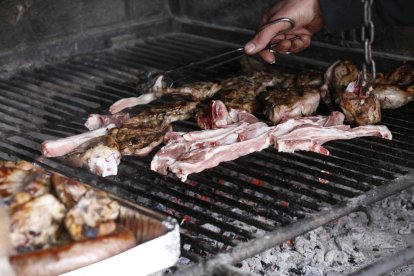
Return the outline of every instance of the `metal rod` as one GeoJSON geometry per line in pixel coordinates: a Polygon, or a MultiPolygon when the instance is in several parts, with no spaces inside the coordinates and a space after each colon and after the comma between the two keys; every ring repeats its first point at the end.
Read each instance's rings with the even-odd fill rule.
{"type": "Polygon", "coordinates": [[[235,264],[241,261],[271,248],[285,241],[312,230],[340,217],[344,216],[355,211],[361,206],[365,206],[381,200],[387,197],[410,187],[414,186],[414,171],[410,171],[408,174],[399,177],[387,184],[375,188],[359,196],[342,202],[334,206],[326,208],[318,213],[284,227],[278,229],[248,242],[237,245],[228,252],[219,254],[211,259],[177,271],[177,275],[213,275],[216,268],[224,264],[235,264]]]}
{"type": "Polygon", "coordinates": [[[390,257],[386,257],[376,262],[357,271],[348,275],[349,276],[366,276],[377,275],[379,276],[386,275],[394,269],[402,266],[414,260],[414,247],[410,246],[405,249],[400,251],[399,251],[394,255],[390,257]]]}

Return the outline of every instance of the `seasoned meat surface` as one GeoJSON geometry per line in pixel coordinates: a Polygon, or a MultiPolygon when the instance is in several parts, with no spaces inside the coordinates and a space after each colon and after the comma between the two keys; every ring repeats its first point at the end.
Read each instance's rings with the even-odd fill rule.
{"type": "Polygon", "coordinates": [[[63,219],[66,211],[64,205],[57,200],[52,194],[45,194],[35,198],[21,205],[16,208],[12,208],[10,212],[10,235],[13,247],[19,250],[24,250],[42,248],[56,242],[58,235],[59,226],[63,219]]]}
{"type": "Polygon", "coordinates": [[[65,206],[68,209],[72,208],[82,197],[90,189],[81,183],[70,178],[68,178],[59,174],[53,173],[52,178],[53,186],[58,198],[65,206]]]}
{"type": "Polygon", "coordinates": [[[83,239],[99,237],[110,233],[115,230],[116,226],[115,221],[119,215],[119,204],[115,201],[111,200],[104,192],[97,192],[93,190],[89,190],[67,213],[64,220],[64,225],[71,237],[75,240],[83,240],[83,239]]]}
{"type": "Polygon", "coordinates": [[[129,155],[144,156],[148,154],[157,146],[162,143],[163,137],[167,132],[172,130],[170,123],[175,121],[188,119],[192,115],[197,104],[196,102],[189,102],[185,103],[181,102],[174,102],[164,105],[151,107],[149,110],[144,111],[124,122],[121,128],[112,130],[111,135],[116,142],[122,155],[129,155]]]}
{"type": "Polygon", "coordinates": [[[265,113],[272,123],[277,124],[284,120],[289,118],[293,118],[310,115],[315,112],[319,105],[320,95],[319,90],[314,88],[308,87],[294,87],[296,88],[284,89],[274,89],[265,96],[265,102],[266,106],[265,113]]]}

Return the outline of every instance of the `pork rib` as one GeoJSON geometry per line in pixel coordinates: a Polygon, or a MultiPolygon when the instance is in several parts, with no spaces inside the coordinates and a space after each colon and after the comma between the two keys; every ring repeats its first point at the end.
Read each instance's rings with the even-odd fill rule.
{"type": "Polygon", "coordinates": [[[327,142],[334,140],[346,140],[360,137],[375,136],[387,139],[392,139],[392,136],[389,130],[384,126],[379,126],[373,125],[357,127],[352,129],[347,125],[337,125],[328,127],[304,125],[297,128],[284,135],[281,135],[275,138],[274,143],[276,149],[280,152],[292,152],[301,150],[304,151],[314,151],[325,155],[329,155],[329,151],[321,145],[327,142]]]}
{"type": "Polygon", "coordinates": [[[108,115],[92,114],[90,115],[84,125],[90,130],[95,130],[99,128],[105,127],[111,124],[115,124],[115,127],[120,127],[123,123],[124,122],[130,118],[129,114],[121,112],[113,115],[108,115]]]}
{"type": "Polygon", "coordinates": [[[41,146],[42,154],[46,157],[56,157],[65,155],[75,150],[78,146],[91,140],[98,137],[107,135],[109,130],[115,127],[115,124],[111,124],[106,127],[101,128],[91,131],[77,135],[55,140],[47,140],[43,142],[41,146]]]}
{"type": "MultiPolygon", "coordinates": [[[[233,143],[227,143],[223,145],[212,147],[202,147],[186,153],[182,155],[180,159],[169,166],[170,171],[176,174],[182,181],[186,181],[188,174],[200,172],[208,168],[211,168],[216,166],[222,162],[234,160],[242,156],[249,154],[253,152],[260,151],[270,146],[271,140],[267,132],[267,127],[262,131],[252,132],[251,129],[241,133],[242,140],[238,139],[233,143]]],[[[262,125],[258,127],[264,127],[262,125]]]]}

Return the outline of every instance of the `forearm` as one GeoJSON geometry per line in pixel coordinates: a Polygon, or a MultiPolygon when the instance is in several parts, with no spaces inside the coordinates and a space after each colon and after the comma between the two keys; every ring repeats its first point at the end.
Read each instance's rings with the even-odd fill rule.
{"type": "MultiPolygon", "coordinates": [[[[363,21],[363,5],[361,0],[320,0],[320,8],[324,22],[325,28],[330,32],[338,32],[350,29],[362,27],[363,21]]],[[[374,0],[372,8],[372,17],[373,21],[376,26],[391,26],[414,25],[414,18],[411,13],[414,9],[414,0],[374,0]]]]}

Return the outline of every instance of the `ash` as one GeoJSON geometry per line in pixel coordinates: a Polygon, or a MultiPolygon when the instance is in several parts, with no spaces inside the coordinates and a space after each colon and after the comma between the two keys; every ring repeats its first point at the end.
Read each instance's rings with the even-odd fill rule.
{"type": "MultiPolygon", "coordinates": [[[[290,275],[319,276],[341,275],[356,271],[361,268],[414,244],[414,187],[368,207],[368,212],[356,212],[325,225],[278,246],[246,260],[237,266],[243,270],[264,275],[290,275]]],[[[414,275],[414,263],[397,269],[389,275],[414,275]]]]}

